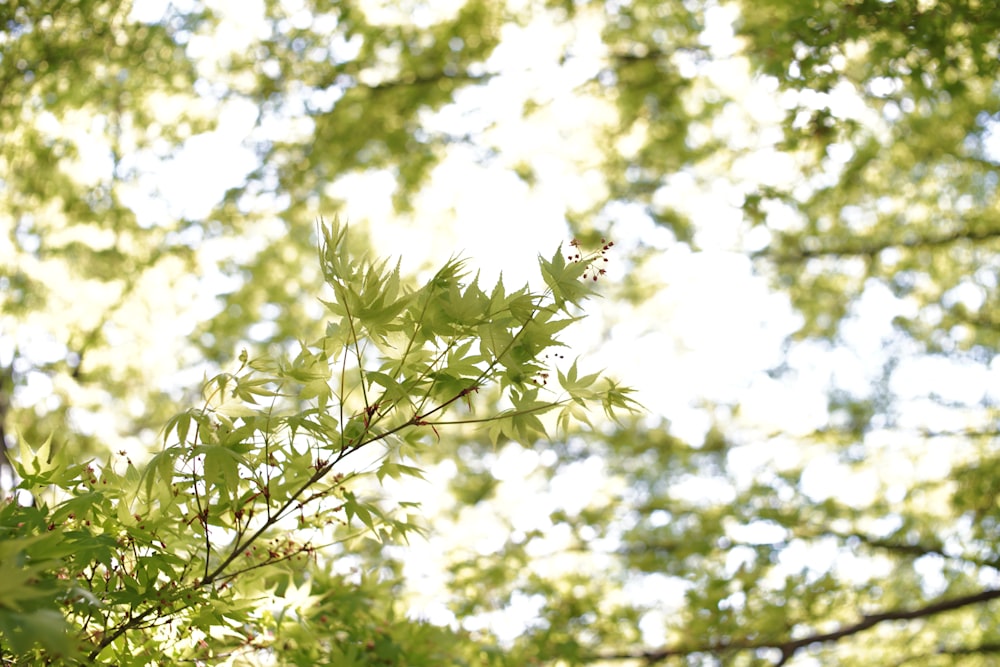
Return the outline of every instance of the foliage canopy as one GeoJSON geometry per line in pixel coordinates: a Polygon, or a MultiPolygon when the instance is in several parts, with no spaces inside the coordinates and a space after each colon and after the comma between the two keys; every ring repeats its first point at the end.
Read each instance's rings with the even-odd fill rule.
{"type": "Polygon", "coordinates": [[[408,289],[397,270],[348,252],[345,227],[322,227],[321,267],[334,298],[323,302],[332,316],[321,339],[301,344],[293,358],[240,356],[240,367],[205,382],[202,402],[166,421],[162,448],[140,468],[130,460],[79,463],[75,452],[44,442],[35,452],[22,436],[13,466],[18,478],[18,497],[2,507],[6,573],[0,628],[12,654],[20,662],[71,658],[117,665],[228,659],[273,652],[285,664],[339,664],[356,660],[434,664],[445,658],[457,638],[441,642],[447,632],[401,621],[391,630],[382,626],[381,615],[392,618],[392,609],[373,611],[371,596],[391,597],[390,582],[366,571],[359,583],[346,583],[331,570],[331,555],[364,552],[363,538],[391,544],[421,527],[412,502],[398,501],[383,509],[359,480],[422,476],[414,461],[452,426],[487,422],[492,440],[508,439],[530,446],[546,433],[540,415],[557,409],[563,426],[590,401],[602,401],[609,416],[633,406],[627,392],[608,382],[599,389],[596,374],[578,378],[576,363],[559,377],[563,395],[542,394],[543,352],[560,344],[555,335],[577,318],[565,313],[590,293],[581,276],[594,257],[567,262],[562,249],[541,263],[548,289],[540,295],[525,288],[507,294],[501,281],[487,295],[475,281],[464,285],[461,261],[450,261],[419,289],[408,289]],[[474,416],[471,396],[496,385],[508,407],[485,417],[474,416]],[[361,467],[347,467],[345,459],[368,455],[361,467]]]}
{"type": "MultiPolygon", "coordinates": [[[[264,0],[246,4],[30,0],[0,4],[0,432],[0,482],[11,496],[0,508],[0,659],[11,664],[90,658],[110,664],[149,664],[159,659],[294,664],[823,664],[990,665],[997,658],[1000,585],[996,366],[998,335],[997,127],[1000,12],[982,0],[505,2],[401,3],[264,0]],[[750,393],[691,396],[683,411],[630,416],[628,392],[557,353],[558,334],[572,332],[609,244],[614,238],[623,280],[600,283],[609,308],[637,326],[609,330],[671,329],[663,305],[682,285],[663,286],[664,259],[738,254],[796,316],[777,358],[757,361],[750,393]],[[394,229],[427,224],[427,235],[470,224],[500,244],[511,232],[462,216],[427,211],[458,171],[512,176],[499,200],[548,196],[556,219],[528,227],[578,239],[590,256],[569,245],[541,261],[541,288],[485,288],[460,260],[408,271],[377,257],[394,229]],[[412,620],[407,536],[491,525],[491,539],[441,553],[439,599],[450,625],[412,620]],[[398,223],[315,226],[373,191],[392,205],[370,208],[398,223]],[[448,487],[433,513],[406,499],[406,478],[424,474],[448,487]],[[753,418],[754,391],[777,384],[785,390],[768,420],[753,418]],[[519,450],[532,462],[526,479],[512,480],[495,469],[519,450]],[[507,504],[525,494],[537,496],[538,521],[516,521],[507,504]],[[546,491],[584,484],[583,501],[548,504],[546,491]],[[212,187],[205,197],[175,186],[187,172],[212,187]],[[238,146],[237,159],[200,165],[216,146],[238,146]],[[818,394],[822,408],[803,417],[799,398],[818,394]],[[516,633],[498,631],[511,615],[520,619],[516,633]]],[[[738,360],[753,326],[705,301],[701,309],[738,360]]],[[[663,384],[705,386],[671,374],[669,353],[645,361],[663,384]]],[[[653,386],[637,398],[659,406],[653,386]]]]}

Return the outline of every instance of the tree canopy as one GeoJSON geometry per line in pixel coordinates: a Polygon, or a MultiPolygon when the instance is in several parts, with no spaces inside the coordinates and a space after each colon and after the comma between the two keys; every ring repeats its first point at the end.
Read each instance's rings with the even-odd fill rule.
{"type": "Polygon", "coordinates": [[[1000,232],[997,203],[1000,11],[979,0],[503,2],[134,2],[31,0],[0,5],[0,486],[0,660],[5,664],[362,664],[991,665],[1000,651],[1000,499],[996,374],[1000,232]],[[484,238],[504,277],[478,272],[484,256],[457,259],[470,236],[484,238]],[[725,362],[720,371],[678,361],[700,344],[725,362]],[[682,336],[685,289],[703,326],[682,336]],[[518,266],[538,254],[539,271],[522,281],[518,266]],[[751,343],[759,328],[779,342],[771,349],[751,343]]]}

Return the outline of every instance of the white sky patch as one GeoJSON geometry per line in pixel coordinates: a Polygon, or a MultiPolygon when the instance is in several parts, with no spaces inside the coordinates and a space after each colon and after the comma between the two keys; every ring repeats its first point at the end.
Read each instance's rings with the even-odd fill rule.
{"type": "Polygon", "coordinates": [[[265,6],[264,0],[205,0],[205,5],[225,19],[219,21],[215,32],[209,35],[199,35],[192,39],[189,45],[189,55],[195,59],[206,59],[210,61],[225,57],[227,53],[246,52],[256,39],[266,39],[269,34],[269,28],[263,21],[265,6]]]}
{"type": "MultiPolygon", "coordinates": [[[[629,315],[616,312],[616,305],[602,300],[597,305],[613,323],[608,340],[590,342],[590,349],[598,349],[603,366],[638,390],[636,397],[653,414],[670,418],[675,434],[698,442],[707,425],[701,411],[691,402],[701,398],[723,402],[742,400],[757,375],[780,360],[782,339],[795,328],[796,320],[783,296],[771,294],[763,280],[752,275],[749,261],[741,255],[721,252],[690,253],[679,248],[667,252],[643,268],[644,273],[665,286],[629,315]]],[[[602,327],[582,326],[596,334],[602,327]]],[[[624,279],[643,280],[642,276],[629,276],[624,279]]],[[[803,411],[813,415],[811,406],[803,411]]]]}
{"type": "Polygon", "coordinates": [[[143,152],[132,157],[143,176],[135,186],[125,187],[121,196],[124,203],[134,211],[140,224],[149,228],[172,218],[204,219],[228,189],[240,185],[250,171],[257,167],[257,160],[253,153],[244,143],[254,124],[257,112],[247,101],[231,100],[224,103],[220,111],[218,126],[215,130],[190,137],[173,157],[164,160],[152,152],[143,152]]]}
{"type": "Polygon", "coordinates": [[[486,170],[462,151],[456,151],[435,168],[433,181],[438,184],[419,194],[414,204],[419,214],[401,217],[392,212],[391,195],[396,183],[387,171],[345,176],[328,190],[345,203],[341,218],[352,224],[369,224],[378,255],[399,258],[404,273],[411,274],[437,268],[450,254],[466,259],[471,270],[480,272],[480,287],[488,292],[502,273],[507,290],[516,289],[529,282],[536,287],[541,287],[540,273],[534,261],[537,252],[549,257],[560,243],[569,243],[568,232],[562,217],[562,212],[557,203],[531,190],[511,172],[486,170]]]}
{"type": "Polygon", "coordinates": [[[490,472],[499,481],[523,480],[528,477],[537,469],[540,457],[537,452],[520,446],[511,444],[502,448],[490,472]]]}
{"type": "Polygon", "coordinates": [[[599,457],[591,457],[582,461],[573,463],[566,468],[565,472],[553,479],[549,491],[554,499],[558,499],[558,505],[571,515],[577,514],[597,499],[607,497],[608,479],[604,463],[599,457]]]}
{"type": "Polygon", "coordinates": [[[738,17],[739,12],[738,7],[731,5],[715,5],[707,8],[705,12],[705,22],[704,29],[698,41],[709,46],[713,58],[724,59],[730,58],[738,51],[740,41],[736,39],[733,24],[738,17]]]}
{"type": "Polygon", "coordinates": [[[720,478],[711,478],[692,475],[681,479],[673,484],[670,491],[671,497],[692,503],[702,503],[706,506],[711,504],[732,502],[736,496],[734,489],[728,481],[720,478]]]}
{"type": "Polygon", "coordinates": [[[802,489],[808,497],[818,502],[831,498],[852,507],[863,507],[874,501],[880,489],[880,481],[878,471],[870,467],[854,470],[838,461],[836,455],[824,454],[816,457],[804,469],[801,480],[802,489]]]}
{"type": "Polygon", "coordinates": [[[746,488],[755,482],[761,482],[774,477],[774,470],[783,471],[800,468],[813,457],[813,452],[802,446],[801,442],[792,437],[782,435],[767,439],[763,438],[730,449],[727,453],[727,463],[735,484],[739,488],[746,488]]]}
{"type": "Polygon", "coordinates": [[[728,526],[726,532],[729,537],[738,542],[753,545],[770,544],[782,541],[789,537],[788,530],[777,524],[767,521],[756,521],[747,525],[735,525],[728,526]]]}
{"type": "Polygon", "coordinates": [[[132,5],[129,16],[130,20],[147,23],[151,23],[160,20],[171,5],[175,6],[176,10],[181,13],[186,13],[192,11],[195,5],[194,0],[180,0],[176,1],[168,0],[136,0],[132,5]]]}
{"type": "Polygon", "coordinates": [[[994,117],[987,122],[983,140],[985,152],[996,161],[1000,155],[1000,124],[994,117]]]}
{"type": "MultiPolygon", "coordinates": [[[[491,286],[502,271],[507,289],[514,289],[529,281],[536,286],[540,284],[538,268],[534,261],[538,252],[549,257],[559,244],[569,242],[568,232],[559,203],[541,193],[531,191],[526,184],[509,171],[484,169],[459,159],[447,160],[435,170],[434,181],[442,186],[446,184],[462,183],[461,187],[438,187],[421,199],[421,204],[427,204],[426,215],[431,218],[438,214],[451,234],[451,249],[471,259],[470,265],[482,271],[483,286],[491,286]]],[[[438,255],[445,247],[441,237],[433,237],[438,255]]]]}
{"type": "Polygon", "coordinates": [[[793,384],[786,381],[776,380],[765,375],[758,375],[751,380],[740,404],[740,422],[751,428],[757,428],[764,432],[774,428],[776,424],[781,424],[783,432],[789,435],[805,436],[824,424],[828,417],[826,401],[823,395],[824,387],[814,384],[810,386],[810,379],[793,384]]]}
{"type": "Polygon", "coordinates": [[[921,398],[936,394],[947,400],[956,401],[969,405],[975,405],[983,400],[993,374],[986,368],[979,364],[961,363],[945,357],[935,356],[907,360],[901,363],[892,379],[892,390],[902,398],[921,398]]]}
{"type": "Polygon", "coordinates": [[[525,627],[525,619],[537,618],[546,601],[541,595],[533,595],[529,596],[519,593],[514,593],[511,598],[510,606],[503,610],[492,612],[475,617],[463,619],[463,627],[471,631],[487,629],[494,633],[501,643],[508,643],[513,641],[523,634],[525,627]]]}
{"type": "Polygon", "coordinates": [[[661,646],[668,640],[666,631],[670,618],[671,612],[682,608],[685,592],[691,588],[690,584],[676,577],[671,577],[656,573],[642,575],[624,585],[622,592],[622,596],[636,606],[644,606],[652,608],[643,615],[639,623],[644,643],[649,646],[661,646]]]}

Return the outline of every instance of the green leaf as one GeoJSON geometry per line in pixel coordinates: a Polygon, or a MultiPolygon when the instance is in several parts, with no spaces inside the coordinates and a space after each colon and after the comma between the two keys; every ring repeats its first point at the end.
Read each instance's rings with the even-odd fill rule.
{"type": "Polygon", "coordinates": [[[145,492],[148,499],[153,497],[153,487],[160,484],[168,489],[174,478],[174,468],[176,460],[184,451],[179,447],[170,447],[158,453],[151,458],[142,472],[142,476],[145,482],[145,492]]]}
{"type": "Polygon", "coordinates": [[[333,393],[327,378],[319,378],[305,383],[302,388],[299,394],[299,399],[305,401],[313,398],[317,398],[321,405],[325,405],[333,393]]]}
{"type": "Polygon", "coordinates": [[[601,393],[591,388],[600,376],[599,372],[577,378],[578,371],[577,366],[578,360],[575,360],[566,375],[558,370],[558,376],[559,382],[563,389],[569,394],[571,398],[581,406],[586,406],[588,402],[598,399],[601,393]]]}
{"type": "Polygon", "coordinates": [[[372,385],[377,385],[383,387],[385,399],[390,403],[396,403],[402,401],[407,401],[411,395],[410,387],[403,386],[392,377],[384,373],[376,371],[369,371],[365,373],[366,380],[372,385]]]}
{"type": "Polygon", "coordinates": [[[196,448],[195,453],[203,455],[204,478],[207,485],[218,491],[221,497],[228,501],[239,486],[239,467],[249,467],[246,460],[241,456],[227,447],[219,445],[204,445],[196,448]]]}
{"type": "Polygon", "coordinates": [[[58,460],[53,461],[52,445],[52,436],[51,432],[38,449],[34,451],[22,434],[18,433],[17,439],[19,450],[19,457],[17,461],[19,475],[27,479],[37,480],[33,484],[44,483],[52,479],[54,473],[61,467],[58,460]]]}
{"type": "Polygon", "coordinates": [[[354,518],[360,520],[362,524],[370,530],[374,530],[375,523],[372,512],[372,508],[365,504],[358,502],[356,496],[352,493],[346,491],[345,495],[344,510],[348,523],[354,518]]]}
{"type": "Polygon", "coordinates": [[[77,657],[78,651],[74,641],[74,633],[62,614],[54,609],[40,609],[27,612],[14,612],[0,609],[0,636],[14,655],[26,655],[36,646],[43,648],[52,657],[70,661],[77,657]]]}
{"type": "Polygon", "coordinates": [[[388,476],[392,479],[398,479],[402,476],[406,476],[415,477],[419,479],[425,479],[423,472],[420,468],[415,467],[396,462],[392,462],[387,459],[385,459],[376,471],[376,476],[379,482],[383,481],[384,477],[388,476]]]}
{"type": "Polygon", "coordinates": [[[190,411],[186,411],[176,415],[168,421],[166,428],[164,430],[164,441],[165,445],[171,431],[176,431],[178,444],[183,446],[186,442],[192,418],[190,411]]]}
{"type": "Polygon", "coordinates": [[[634,390],[626,387],[622,387],[615,381],[605,378],[606,387],[603,394],[602,403],[606,415],[611,418],[617,421],[620,412],[623,411],[630,414],[634,414],[642,410],[642,405],[629,396],[634,390]]]}
{"type": "Polygon", "coordinates": [[[587,266],[579,261],[567,264],[561,244],[551,260],[547,261],[539,255],[539,262],[543,278],[551,293],[557,307],[562,310],[567,311],[569,305],[578,306],[583,299],[587,298],[593,294],[593,289],[581,278],[587,266]]]}

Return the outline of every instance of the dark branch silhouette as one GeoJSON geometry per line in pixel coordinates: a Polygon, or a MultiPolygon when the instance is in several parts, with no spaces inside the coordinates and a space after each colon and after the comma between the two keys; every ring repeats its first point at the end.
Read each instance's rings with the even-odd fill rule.
{"type": "Polygon", "coordinates": [[[863,632],[887,621],[911,620],[928,617],[1000,598],[1000,589],[986,589],[979,592],[959,597],[942,599],[913,609],[898,609],[862,616],[857,622],[843,626],[833,631],[813,634],[795,640],[736,638],[711,642],[697,646],[672,647],[628,652],[597,654],[590,656],[589,661],[642,660],[651,665],[673,657],[679,657],[702,653],[718,654],[740,650],[775,649],[782,655],[775,667],[783,665],[801,649],[814,644],[834,642],[863,632]]]}
{"type": "Polygon", "coordinates": [[[947,234],[884,239],[862,239],[816,248],[768,248],[754,254],[755,258],[769,260],[779,264],[795,263],[810,259],[826,257],[830,258],[863,257],[873,258],[889,248],[930,248],[949,245],[964,241],[976,242],[1000,238],[1000,228],[986,227],[960,229],[947,234]]]}

